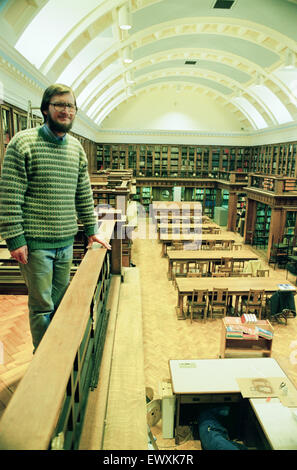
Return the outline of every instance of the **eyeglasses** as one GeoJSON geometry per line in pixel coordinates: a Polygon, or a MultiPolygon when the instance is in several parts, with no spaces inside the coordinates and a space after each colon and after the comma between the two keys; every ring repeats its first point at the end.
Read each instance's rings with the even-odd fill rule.
{"type": "Polygon", "coordinates": [[[77,107],[74,105],[70,103],[58,102],[54,102],[56,103],[48,103],[53,106],[55,106],[54,107],[56,111],[63,111],[67,108],[68,111],[73,113],[77,111],[77,107]]]}

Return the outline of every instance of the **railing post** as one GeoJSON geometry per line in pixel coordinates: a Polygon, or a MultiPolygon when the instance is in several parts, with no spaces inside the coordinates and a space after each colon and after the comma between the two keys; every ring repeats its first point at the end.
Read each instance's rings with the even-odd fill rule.
{"type": "Polygon", "coordinates": [[[113,234],[111,241],[111,273],[114,275],[121,275],[122,269],[122,245],[123,233],[124,221],[120,220],[117,220],[115,226],[113,234]]]}

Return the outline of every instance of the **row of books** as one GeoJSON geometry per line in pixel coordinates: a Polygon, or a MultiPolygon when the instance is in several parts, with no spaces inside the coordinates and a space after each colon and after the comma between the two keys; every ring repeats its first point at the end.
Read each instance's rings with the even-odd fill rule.
{"type": "Polygon", "coordinates": [[[247,326],[236,324],[238,325],[228,325],[226,328],[226,338],[249,339],[253,339],[258,340],[259,336],[260,337],[272,340],[273,334],[272,332],[262,327],[257,326],[253,327],[245,327],[247,326]]]}

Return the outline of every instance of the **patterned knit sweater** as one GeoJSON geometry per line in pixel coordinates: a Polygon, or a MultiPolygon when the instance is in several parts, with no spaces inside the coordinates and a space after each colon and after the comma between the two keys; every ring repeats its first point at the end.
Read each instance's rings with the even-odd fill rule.
{"type": "Polygon", "coordinates": [[[96,220],[94,214],[94,206],[87,165],[87,159],[84,151],[78,140],[68,134],[59,142],[46,132],[44,127],[30,129],[17,133],[10,142],[5,155],[0,182],[0,234],[5,240],[10,251],[27,244],[29,248],[34,249],[58,248],[72,244],[77,230],[77,217],[84,226],[85,233],[89,236],[96,233],[96,220]]]}

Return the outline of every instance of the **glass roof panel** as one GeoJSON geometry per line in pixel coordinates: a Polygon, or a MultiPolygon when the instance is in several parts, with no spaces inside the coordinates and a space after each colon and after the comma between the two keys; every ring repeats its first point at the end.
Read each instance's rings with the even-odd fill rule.
{"type": "Polygon", "coordinates": [[[49,0],[43,8],[36,15],[20,37],[15,46],[16,49],[28,60],[34,65],[39,68],[51,52],[57,45],[74,26],[81,21],[82,18],[105,0],[84,0],[83,2],[70,0],[49,0]]]}
{"type": "Polygon", "coordinates": [[[270,90],[266,86],[260,85],[254,85],[249,88],[267,107],[273,115],[277,123],[280,124],[293,121],[292,116],[276,95],[270,90]]]}
{"type": "Polygon", "coordinates": [[[63,71],[59,78],[58,78],[57,82],[68,84],[72,84],[85,68],[86,68],[102,53],[111,46],[114,41],[113,39],[106,37],[97,36],[84,47],[76,56],[63,71]]]}
{"type": "Polygon", "coordinates": [[[285,84],[289,91],[290,100],[297,108],[297,68],[295,67],[290,67],[286,68],[284,67],[274,72],[274,73],[281,82],[285,84]]]}
{"type": "Polygon", "coordinates": [[[95,92],[98,93],[104,84],[106,78],[112,75],[120,66],[118,60],[117,63],[111,64],[104,70],[100,73],[92,80],[88,84],[83,90],[77,98],[77,102],[82,109],[86,107],[89,101],[93,96],[95,92]]]}
{"type": "Polygon", "coordinates": [[[239,107],[244,114],[246,115],[250,122],[252,119],[252,124],[256,129],[260,129],[268,127],[268,126],[261,114],[257,111],[257,110],[246,98],[242,97],[235,97],[232,101],[235,105],[239,107]]]}

